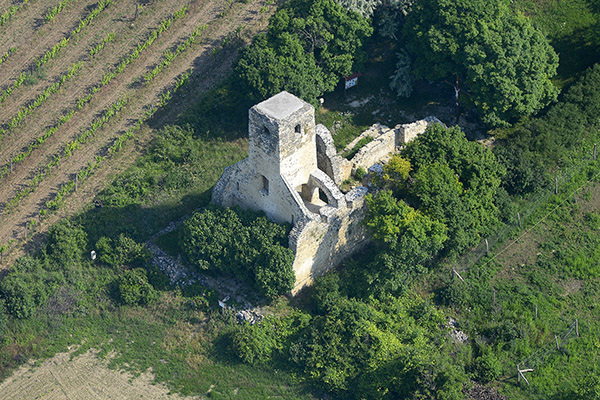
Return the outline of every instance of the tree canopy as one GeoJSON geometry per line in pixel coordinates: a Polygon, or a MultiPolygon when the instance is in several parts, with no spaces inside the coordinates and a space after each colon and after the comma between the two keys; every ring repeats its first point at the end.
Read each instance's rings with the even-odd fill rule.
{"type": "Polygon", "coordinates": [[[333,90],[341,77],[350,74],[359,49],[364,39],[372,34],[372,29],[368,21],[356,13],[349,11],[332,0],[292,0],[281,8],[271,19],[268,32],[257,36],[252,44],[243,51],[236,67],[237,74],[247,87],[252,98],[259,99],[271,96],[283,90],[289,91],[308,101],[313,101],[325,92],[333,90]]]}
{"type": "Polygon", "coordinates": [[[556,73],[558,57],[543,34],[523,15],[510,9],[507,2],[496,0],[423,0],[416,3],[413,9],[407,16],[403,31],[404,39],[415,57],[414,70],[415,75],[433,81],[446,80],[454,86],[466,86],[471,99],[481,114],[483,121],[492,126],[503,126],[518,118],[538,111],[557,98],[558,90],[550,80],[556,73]]]}

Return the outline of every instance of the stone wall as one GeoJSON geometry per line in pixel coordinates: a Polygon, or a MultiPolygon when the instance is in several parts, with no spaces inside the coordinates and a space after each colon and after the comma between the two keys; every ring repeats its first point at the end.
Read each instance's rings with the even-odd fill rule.
{"type": "Polygon", "coordinates": [[[364,198],[367,192],[367,188],[361,187],[353,190],[345,195],[347,207],[341,210],[330,208],[331,213],[320,220],[307,220],[295,226],[290,235],[290,247],[296,254],[293,266],[296,276],[296,284],[292,294],[296,293],[304,287],[311,284],[315,278],[332,268],[339,265],[349,256],[363,249],[369,242],[363,221],[366,210],[364,198]]]}

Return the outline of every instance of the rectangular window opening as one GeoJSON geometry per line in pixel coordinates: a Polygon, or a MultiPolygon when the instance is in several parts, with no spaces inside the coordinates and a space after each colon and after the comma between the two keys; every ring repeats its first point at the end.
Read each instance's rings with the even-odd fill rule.
{"type": "Polygon", "coordinates": [[[269,182],[267,178],[265,176],[261,175],[262,189],[263,193],[268,195],[269,193],[269,182]]]}

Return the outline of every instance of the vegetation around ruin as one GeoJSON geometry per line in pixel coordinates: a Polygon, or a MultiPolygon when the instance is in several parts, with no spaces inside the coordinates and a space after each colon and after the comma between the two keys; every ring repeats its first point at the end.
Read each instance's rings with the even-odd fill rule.
{"type": "Polygon", "coordinates": [[[399,1],[329,0],[186,2],[143,4],[116,0],[104,2],[64,1],[54,5],[25,2],[0,8],[0,73],[3,96],[0,181],[2,205],[0,237],[0,378],[29,359],[43,359],[76,345],[76,355],[96,348],[113,366],[139,373],[149,370],[173,392],[217,398],[358,399],[477,399],[482,390],[509,399],[600,399],[600,165],[597,156],[600,151],[600,6],[596,0],[519,1],[399,1]],[[437,110],[448,127],[434,126],[389,161],[375,182],[381,190],[370,195],[367,223],[374,244],[294,298],[279,295],[291,288],[290,251],[285,246],[289,227],[274,225],[261,216],[209,206],[211,189],[224,168],[247,156],[246,109],[257,101],[284,88],[316,104],[321,95],[325,100],[315,114],[331,131],[340,150],[372,122],[401,123],[437,110]],[[217,306],[222,294],[199,279],[192,285],[175,286],[150,260],[153,242],[209,279],[242,280],[238,290],[257,303],[267,317],[258,324],[239,323],[234,314],[217,306]],[[42,21],[28,40],[46,34],[31,50],[9,39],[20,21],[42,21]],[[263,32],[235,58],[244,41],[241,16],[253,17],[263,32]],[[519,64],[499,50],[517,47],[512,57],[539,56],[526,69],[497,70],[502,63],[519,64]],[[37,245],[26,255],[8,263],[22,237],[37,245]],[[360,70],[359,86],[345,92],[339,83],[342,76],[360,70]],[[212,86],[203,81],[212,64],[229,63],[212,86]],[[180,227],[158,237],[157,233],[176,220],[180,227]],[[459,88],[460,115],[456,114],[454,91],[459,88]],[[493,135],[485,146],[472,138],[493,135]],[[424,22],[437,28],[421,36],[424,22]],[[70,36],[61,36],[55,26],[66,26],[70,36]],[[483,79],[494,76],[496,93],[483,79]],[[477,35],[459,28],[463,25],[479,30],[477,35]],[[481,21],[467,24],[458,14],[481,21]]]}

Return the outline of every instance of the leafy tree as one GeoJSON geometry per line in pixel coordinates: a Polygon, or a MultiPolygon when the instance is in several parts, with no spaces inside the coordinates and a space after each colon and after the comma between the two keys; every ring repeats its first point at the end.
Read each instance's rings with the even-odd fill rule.
{"type": "Polygon", "coordinates": [[[416,199],[418,205],[423,207],[423,212],[447,226],[450,239],[446,245],[451,251],[459,252],[478,241],[498,220],[498,210],[495,203],[495,196],[505,170],[490,150],[485,148],[478,143],[468,141],[459,127],[446,128],[438,124],[434,124],[407,146],[403,153],[410,161],[414,169],[414,184],[408,189],[416,199]]]}
{"type": "Polygon", "coordinates": [[[339,4],[348,9],[358,13],[364,17],[370,17],[373,13],[376,8],[382,4],[382,0],[336,0],[339,4]]]}
{"type": "Polygon", "coordinates": [[[402,200],[395,199],[390,191],[385,190],[374,195],[368,194],[366,200],[368,209],[365,223],[376,241],[386,246],[401,261],[410,264],[421,264],[430,259],[443,247],[443,243],[448,239],[445,225],[428,217],[419,211],[415,210],[402,200]]]}
{"type": "Polygon", "coordinates": [[[128,305],[144,305],[154,302],[158,297],[158,293],[148,281],[146,271],[140,268],[129,270],[124,270],[118,279],[118,289],[119,297],[122,303],[128,305]]]}
{"type": "Polygon", "coordinates": [[[410,161],[397,154],[392,156],[388,163],[384,165],[382,179],[385,187],[390,186],[396,190],[404,187],[406,182],[410,175],[412,168],[410,161]]]}
{"type": "Polygon", "coordinates": [[[445,80],[458,90],[466,86],[471,99],[480,112],[484,121],[493,126],[502,126],[523,116],[535,113],[556,99],[558,91],[549,80],[557,73],[558,57],[542,33],[534,27],[526,17],[510,9],[507,2],[500,0],[424,0],[416,3],[412,11],[407,17],[403,32],[404,38],[415,57],[414,70],[415,75],[433,81],[445,80]]]}
{"type": "Polygon", "coordinates": [[[358,51],[364,39],[372,34],[372,29],[367,21],[357,14],[350,12],[332,0],[293,0],[284,5],[271,19],[267,33],[257,36],[252,45],[247,47],[242,53],[236,67],[237,74],[247,86],[251,95],[258,99],[273,95],[283,90],[287,90],[309,101],[315,101],[317,96],[334,89],[341,76],[350,74],[358,51]]]}

